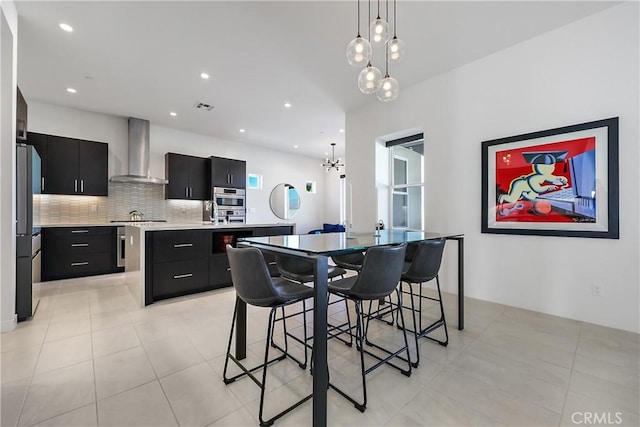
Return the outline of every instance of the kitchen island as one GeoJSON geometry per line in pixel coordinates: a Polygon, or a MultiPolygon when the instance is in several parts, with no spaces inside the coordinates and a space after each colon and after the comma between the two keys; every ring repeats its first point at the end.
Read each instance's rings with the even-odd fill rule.
{"type": "Polygon", "coordinates": [[[225,249],[227,244],[235,245],[238,238],[263,236],[286,235],[295,233],[295,224],[232,224],[218,225],[210,223],[194,224],[150,223],[127,224],[125,228],[125,272],[127,285],[141,307],[146,306],[158,300],[231,286],[231,278],[225,249]]]}

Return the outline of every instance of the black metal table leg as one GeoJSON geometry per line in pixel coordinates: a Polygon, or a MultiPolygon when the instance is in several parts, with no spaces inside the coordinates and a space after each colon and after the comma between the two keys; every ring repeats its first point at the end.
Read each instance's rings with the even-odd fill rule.
{"type": "Polygon", "coordinates": [[[327,307],[328,257],[315,257],[314,268],[315,281],[314,284],[314,318],[313,335],[314,339],[313,364],[313,427],[325,427],[327,424],[327,391],[329,383],[327,360],[327,307]]]}
{"type": "Polygon", "coordinates": [[[235,331],[236,329],[235,356],[238,360],[246,359],[246,341],[247,319],[247,310],[246,303],[239,299],[238,304],[235,331]]]}

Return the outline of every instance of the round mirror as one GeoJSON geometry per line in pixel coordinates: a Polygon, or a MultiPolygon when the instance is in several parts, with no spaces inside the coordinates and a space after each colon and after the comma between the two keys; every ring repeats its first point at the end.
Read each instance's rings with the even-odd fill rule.
{"type": "Polygon", "coordinates": [[[298,192],[294,186],[284,183],[282,183],[275,186],[270,195],[270,206],[272,211],[278,218],[285,219],[291,219],[296,215],[300,208],[300,197],[298,192]]]}

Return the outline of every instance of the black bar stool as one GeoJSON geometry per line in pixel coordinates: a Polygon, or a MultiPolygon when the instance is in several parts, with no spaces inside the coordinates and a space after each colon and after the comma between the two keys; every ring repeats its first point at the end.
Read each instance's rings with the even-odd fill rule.
{"type": "MultiPolygon", "coordinates": [[[[403,327],[404,346],[397,350],[392,351],[373,343],[367,339],[364,328],[365,315],[362,306],[363,301],[370,301],[377,300],[387,297],[395,291],[398,298],[402,298],[397,287],[403,270],[406,242],[400,245],[373,247],[367,250],[363,260],[362,267],[358,275],[335,281],[329,283],[329,292],[343,297],[354,302],[357,316],[355,331],[356,346],[360,354],[361,370],[363,393],[363,402],[358,402],[330,382],[330,387],[354,404],[357,409],[364,413],[367,404],[366,375],[381,366],[386,364],[397,369],[406,376],[411,376],[411,365],[406,332],[403,327]],[[364,348],[365,343],[387,354],[386,358],[370,352],[364,348]],[[365,368],[364,354],[366,354],[378,360],[372,367],[365,368]],[[408,364],[405,370],[391,361],[396,358],[408,364]],[[406,351],[406,359],[399,355],[406,351]]],[[[401,324],[404,328],[404,317],[401,310],[399,316],[401,324]]],[[[344,329],[344,333],[352,333],[344,329]]]]}
{"type": "MultiPolygon", "coordinates": [[[[304,259],[297,257],[282,255],[277,255],[275,258],[275,264],[280,275],[285,278],[302,284],[307,283],[312,283],[314,280],[314,271],[312,263],[304,259]]],[[[329,265],[328,270],[328,279],[333,280],[338,277],[343,278],[348,272],[343,268],[329,265]]],[[[333,301],[328,301],[329,305],[345,301],[347,321],[349,328],[351,327],[351,322],[346,301],[341,298],[333,301]]],[[[285,316],[283,308],[282,317],[275,320],[277,321],[297,315],[302,314],[299,312],[293,313],[285,316]]],[[[352,346],[352,337],[347,341],[340,337],[337,337],[348,346],[352,346]]],[[[332,331],[337,327],[334,325],[329,325],[328,335],[332,337],[332,331]]],[[[288,335],[298,342],[302,342],[299,338],[293,335],[288,335]]],[[[303,312],[306,313],[312,309],[307,310],[303,300],[303,312]]],[[[272,343],[273,347],[278,344],[272,343]]],[[[311,339],[314,337],[309,337],[306,339],[311,339]]]]}
{"type": "MultiPolygon", "coordinates": [[[[226,355],[223,376],[226,385],[246,375],[260,387],[259,421],[261,426],[270,426],[276,420],[311,398],[310,394],[266,421],[262,418],[265,398],[267,367],[271,364],[282,360],[287,357],[297,362],[302,369],[306,369],[307,357],[307,346],[303,346],[305,355],[304,363],[287,352],[287,342],[286,319],[284,323],[285,348],[281,350],[283,354],[269,361],[269,350],[274,328],[276,310],[313,297],[313,289],[282,278],[272,278],[261,251],[255,248],[241,248],[237,249],[227,245],[226,249],[231,269],[232,282],[237,294],[226,355]],[[246,368],[231,352],[231,348],[238,308],[241,299],[246,304],[270,309],[267,331],[264,359],[263,363],[253,368],[246,368]],[[232,377],[227,377],[227,367],[231,359],[243,372],[232,377]],[[263,369],[262,380],[257,379],[253,372],[263,369]]],[[[306,343],[306,320],[303,319],[304,327],[304,339],[306,343]]]]}
{"type": "Polygon", "coordinates": [[[416,348],[416,356],[413,366],[417,367],[420,360],[418,342],[419,338],[426,338],[436,342],[443,346],[448,346],[448,334],[438,275],[441,264],[445,243],[444,239],[429,240],[411,244],[412,254],[411,260],[405,264],[405,269],[401,278],[400,289],[402,293],[410,295],[411,305],[405,307],[402,303],[398,307],[411,310],[413,321],[413,330],[409,330],[414,336],[416,348]],[[440,318],[423,328],[422,321],[422,300],[438,301],[440,308],[440,318]],[[437,298],[423,295],[423,284],[436,278],[437,298]],[[444,327],[445,340],[439,340],[429,334],[441,327],[444,327]],[[418,307],[416,308],[414,298],[418,298],[418,307]],[[404,289],[403,284],[408,285],[408,290],[404,289]],[[413,285],[417,285],[417,293],[413,285]]]}

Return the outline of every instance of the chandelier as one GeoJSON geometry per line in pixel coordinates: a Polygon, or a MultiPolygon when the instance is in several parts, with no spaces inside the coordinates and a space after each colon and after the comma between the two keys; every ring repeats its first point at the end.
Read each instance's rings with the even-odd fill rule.
{"type": "Polygon", "coordinates": [[[336,161],[335,156],[335,147],[336,143],[331,143],[332,149],[332,155],[331,160],[329,160],[328,156],[322,166],[325,167],[327,172],[331,171],[331,169],[335,168],[336,172],[337,171],[341,170],[338,168],[346,166],[342,163],[340,158],[339,157],[336,161]]]}
{"type": "MultiPolygon", "coordinates": [[[[380,16],[380,0],[377,0],[377,18],[371,22],[371,0],[368,0],[368,17],[370,24],[367,38],[363,38],[360,33],[360,0],[357,0],[357,36],[347,45],[347,60],[351,66],[359,68],[363,67],[358,76],[358,86],[361,92],[368,94],[376,93],[378,99],[383,102],[389,102],[395,100],[399,93],[399,84],[397,80],[389,75],[389,63],[398,63],[405,59],[405,43],[397,37],[397,13],[396,0],[393,0],[393,38],[390,38],[388,22],[380,16]],[[385,71],[384,78],[380,69],[372,65],[373,47],[385,47],[385,71]]],[[[386,18],[389,19],[389,0],[385,0],[386,8],[386,18]]]]}

